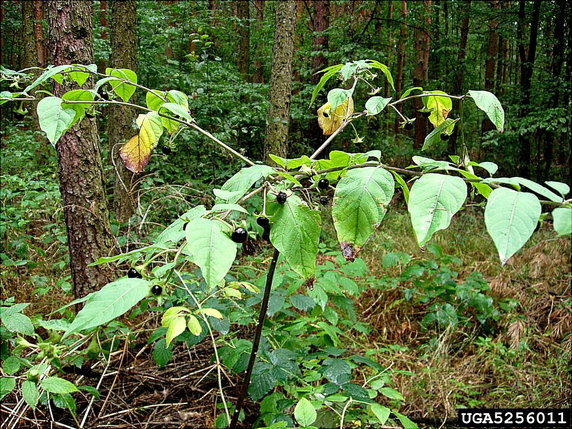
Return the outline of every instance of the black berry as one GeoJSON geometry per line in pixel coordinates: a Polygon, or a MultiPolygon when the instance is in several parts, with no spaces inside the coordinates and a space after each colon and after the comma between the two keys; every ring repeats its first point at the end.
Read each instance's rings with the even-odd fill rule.
{"type": "Polygon", "coordinates": [[[277,195],[276,199],[278,203],[283,204],[285,203],[288,197],[286,193],[281,191],[277,194],[277,195]]]}
{"type": "Polygon", "coordinates": [[[328,179],[320,179],[318,183],[318,187],[323,190],[328,189],[329,185],[330,184],[328,179]]]}
{"type": "Polygon", "coordinates": [[[128,278],[137,278],[141,279],[142,277],[142,276],[136,269],[132,268],[130,268],[127,274],[128,278]]]}
{"type": "Polygon", "coordinates": [[[270,223],[268,218],[262,216],[257,218],[257,224],[265,229],[269,227],[270,223]]]}
{"type": "Polygon", "coordinates": [[[413,129],[414,125],[412,121],[406,121],[404,125],[404,129],[409,130],[413,129]]]}
{"type": "Polygon", "coordinates": [[[151,289],[151,293],[154,295],[158,296],[162,294],[162,287],[158,285],[154,285],[151,289]]]}
{"type": "Polygon", "coordinates": [[[248,233],[246,229],[241,227],[239,228],[238,228],[232,233],[231,238],[234,242],[239,243],[244,243],[248,237],[248,233]]]}
{"type": "Polygon", "coordinates": [[[183,225],[183,230],[186,230],[187,224],[188,226],[188,222],[185,222],[183,225]]]}
{"type": "Polygon", "coordinates": [[[320,204],[325,205],[327,205],[329,201],[329,200],[327,196],[324,196],[320,197],[320,204]]]}
{"type": "Polygon", "coordinates": [[[109,96],[107,92],[106,91],[102,91],[99,95],[101,99],[108,101],[110,97],[109,96]]]}
{"type": "Polygon", "coordinates": [[[442,132],[440,136],[441,140],[445,141],[449,139],[450,138],[450,134],[449,134],[445,132],[443,134],[442,132]]]}
{"type": "Polygon", "coordinates": [[[164,155],[170,155],[172,151],[171,147],[167,145],[163,145],[161,149],[164,155]]]}

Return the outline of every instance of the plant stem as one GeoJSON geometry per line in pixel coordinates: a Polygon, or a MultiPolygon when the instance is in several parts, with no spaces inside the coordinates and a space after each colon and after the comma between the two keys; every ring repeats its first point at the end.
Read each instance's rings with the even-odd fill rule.
{"type": "Polygon", "coordinates": [[[268,271],[263,299],[261,305],[260,311],[251,353],[246,373],[239,394],[234,414],[229,429],[235,429],[238,422],[238,418],[245,398],[246,397],[256,357],[262,334],[263,325],[265,320],[272,285],[277,262],[280,253],[278,249],[275,249],[273,255],[268,271]]]}

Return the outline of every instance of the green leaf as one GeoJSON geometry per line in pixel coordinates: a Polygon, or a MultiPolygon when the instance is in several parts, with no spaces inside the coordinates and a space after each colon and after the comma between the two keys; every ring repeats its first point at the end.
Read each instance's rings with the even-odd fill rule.
{"type": "Polygon", "coordinates": [[[317,418],[317,413],[314,407],[310,401],[305,398],[301,398],[296,405],[294,409],[294,416],[299,424],[304,427],[312,424],[317,418]]]}
{"type": "Polygon", "coordinates": [[[129,310],[148,295],[149,290],[151,283],[143,279],[131,278],[122,278],[106,285],[100,290],[94,293],[87,301],[84,307],[77,315],[64,335],[64,338],[74,333],[102,325],[120,316],[129,310]]]}
{"type": "Polygon", "coordinates": [[[297,294],[290,297],[289,299],[293,306],[297,309],[303,311],[308,311],[314,308],[316,304],[314,300],[309,296],[297,294]]]}
{"type": "Polygon", "coordinates": [[[367,167],[348,171],[347,175],[341,179],[336,187],[332,210],[332,215],[339,243],[350,243],[358,247],[362,246],[373,232],[375,227],[382,221],[386,211],[386,207],[392,199],[395,186],[393,176],[383,168],[367,167]]]}
{"type": "Polygon", "coordinates": [[[390,409],[386,407],[376,403],[374,404],[370,404],[368,407],[369,411],[375,415],[375,416],[382,425],[386,422],[388,418],[390,413],[390,409]]]}
{"type": "Polygon", "coordinates": [[[19,358],[15,356],[10,356],[6,358],[2,364],[2,370],[8,375],[12,375],[16,374],[19,370],[21,366],[21,362],[19,358]]]}
{"type": "Polygon", "coordinates": [[[266,177],[275,171],[273,168],[265,165],[255,165],[250,167],[244,168],[227,180],[220,190],[216,189],[213,191],[217,198],[216,203],[234,203],[238,202],[255,183],[259,180],[266,177]]]}
{"type": "Polygon", "coordinates": [[[414,91],[418,91],[422,92],[423,90],[423,88],[421,87],[412,87],[403,92],[403,93],[400,98],[401,99],[402,99],[408,96],[414,91]]]}
{"type": "Polygon", "coordinates": [[[189,255],[191,261],[200,267],[203,276],[209,288],[216,286],[221,282],[230,269],[235,258],[237,249],[236,245],[222,229],[223,225],[220,221],[201,218],[190,220],[185,231],[187,243],[184,251],[189,255]]]}
{"type": "Polygon", "coordinates": [[[559,207],[552,211],[554,229],[558,234],[560,236],[572,234],[572,208],[568,207],[559,207]]]}
{"type": "Polygon", "coordinates": [[[48,79],[63,71],[64,71],[73,67],[72,65],[60,65],[58,66],[48,66],[45,72],[41,74],[38,78],[24,89],[22,93],[27,93],[31,90],[44,82],[48,79]]]}
{"type": "Polygon", "coordinates": [[[241,206],[237,204],[227,204],[221,203],[223,204],[216,204],[212,207],[210,211],[214,212],[237,211],[245,214],[249,214],[247,210],[241,206]]]}
{"type": "Polygon", "coordinates": [[[12,93],[8,91],[1,91],[0,94],[0,105],[12,100],[13,98],[17,97],[18,93],[12,93]]]}
{"type": "Polygon", "coordinates": [[[500,133],[504,132],[504,126],[505,116],[503,108],[497,97],[493,94],[487,91],[480,91],[470,90],[469,94],[479,109],[485,112],[488,117],[500,133]]]}
{"type": "Polygon", "coordinates": [[[67,380],[54,376],[48,377],[42,380],[40,384],[42,388],[48,392],[57,394],[61,394],[70,393],[78,391],[78,388],[72,383],[67,380]]]}
{"type": "Polygon", "coordinates": [[[188,120],[190,122],[194,121],[193,120],[188,110],[184,107],[178,104],[174,103],[165,103],[160,107],[168,110],[176,115],[188,120]]]}
{"type": "Polygon", "coordinates": [[[166,97],[166,93],[163,91],[153,90],[153,92],[148,91],[146,94],[146,104],[149,109],[153,110],[158,112],[160,108],[166,101],[162,97],[166,97]]]}
{"type": "Polygon", "coordinates": [[[310,106],[312,105],[321,89],[322,89],[329,79],[338,73],[343,68],[344,64],[340,64],[328,67],[320,71],[319,73],[324,73],[320,80],[314,89],[312,93],[311,101],[310,102],[310,106]]]}
{"type": "Polygon", "coordinates": [[[426,108],[427,109],[432,111],[428,119],[436,128],[443,123],[446,119],[448,115],[452,108],[452,100],[448,97],[439,96],[439,94],[448,95],[442,91],[428,91],[427,94],[436,94],[421,98],[426,108]]]}
{"type": "Polygon", "coordinates": [[[330,381],[340,386],[348,382],[351,378],[351,367],[345,360],[341,359],[327,358],[323,363],[324,371],[323,375],[330,381]]]}
{"type": "Polygon", "coordinates": [[[418,428],[417,424],[412,421],[406,416],[400,413],[394,411],[393,413],[399,420],[403,426],[404,429],[418,429],[418,428]]]}
{"type": "Polygon", "coordinates": [[[166,339],[161,339],[155,343],[152,354],[155,361],[160,368],[163,368],[170,360],[173,354],[171,350],[166,345],[166,339]]]}
{"type": "Polygon", "coordinates": [[[541,206],[539,200],[534,194],[523,192],[519,192],[505,188],[497,188],[490,195],[485,208],[485,222],[488,233],[492,238],[498,251],[503,266],[508,259],[518,251],[529,239],[537,226],[541,211],[541,206]]]}
{"type": "Polygon", "coordinates": [[[40,128],[45,132],[48,139],[52,145],[55,145],[62,135],[69,130],[74,123],[76,115],[76,111],[71,108],[67,108],[62,105],[63,100],[57,97],[48,97],[41,99],[37,106],[37,113],[38,115],[40,128]]]}
{"type": "Polygon", "coordinates": [[[425,137],[424,142],[422,149],[423,151],[428,149],[435,145],[442,143],[441,134],[445,132],[448,134],[452,134],[456,122],[460,119],[446,119],[439,125],[430,133],[425,137]]]}
{"type": "Polygon", "coordinates": [[[423,246],[430,240],[434,233],[448,227],[453,215],[462,207],[467,195],[467,187],[464,181],[458,177],[431,173],[423,176],[415,182],[410,192],[408,207],[411,218],[412,224],[419,246],[423,246]]]}
{"type": "Polygon", "coordinates": [[[529,179],[517,177],[518,183],[543,196],[554,202],[562,202],[563,200],[562,196],[557,195],[551,191],[547,188],[529,179]]]}
{"type": "Polygon", "coordinates": [[[391,73],[389,69],[386,65],[379,62],[375,60],[368,60],[368,64],[372,67],[381,70],[384,74],[387,80],[393,89],[395,90],[394,83],[391,73]]]}
{"type": "MultiPolygon", "coordinates": [[[[34,335],[34,328],[32,323],[29,317],[23,314],[19,313],[14,313],[9,315],[0,314],[0,318],[4,326],[8,331],[18,333],[24,335],[34,335]]],[[[1,309],[4,310],[4,308],[1,309]]]]}
{"type": "Polygon", "coordinates": [[[34,410],[38,402],[39,396],[39,390],[37,384],[29,380],[27,380],[22,383],[22,392],[23,398],[28,405],[34,410]]]}
{"type": "Polygon", "coordinates": [[[563,197],[567,195],[570,191],[570,187],[565,183],[553,181],[546,181],[545,183],[550,186],[562,195],[563,197]]]}
{"type": "Polygon", "coordinates": [[[321,218],[319,213],[309,208],[295,195],[291,195],[284,204],[273,203],[268,206],[269,214],[272,218],[273,225],[270,234],[270,241],[280,252],[294,271],[306,278],[310,278],[315,275],[316,259],[321,229],[321,218]]]}
{"type": "Polygon", "coordinates": [[[387,105],[391,100],[393,98],[386,98],[379,96],[373,96],[366,101],[365,107],[367,111],[367,116],[376,115],[382,111],[387,105]]]}
{"type": "Polygon", "coordinates": [[[202,216],[208,212],[203,205],[199,205],[186,212],[160,233],[155,242],[156,245],[161,246],[167,245],[170,243],[177,243],[186,236],[182,225],[191,220],[202,216]]]}
{"type": "Polygon", "coordinates": [[[87,66],[79,65],[74,65],[74,66],[69,73],[69,77],[81,87],[88,79],[90,75],[89,72],[93,73],[97,73],[97,64],[91,64],[87,66]]]}
{"type": "Polygon", "coordinates": [[[167,326],[166,339],[166,345],[168,348],[172,340],[184,332],[186,328],[186,320],[184,315],[178,315],[170,320],[169,321],[167,326]]]}
{"type": "Polygon", "coordinates": [[[379,389],[380,393],[385,396],[391,399],[402,401],[404,401],[404,398],[402,394],[398,391],[392,388],[386,387],[379,389]]]}
{"type": "Polygon", "coordinates": [[[16,379],[13,377],[1,377],[0,380],[0,400],[13,391],[16,385],[16,379]]]}
{"type": "MultiPolygon", "coordinates": [[[[63,101],[92,101],[95,99],[94,90],[80,90],[75,90],[69,91],[62,96],[63,101]]],[[[85,110],[89,107],[89,103],[81,104],[69,104],[64,102],[61,106],[67,109],[73,109],[76,113],[74,120],[74,124],[75,123],[81,120],[85,115],[85,110]]]]}
{"type": "Polygon", "coordinates": [[[352,94],[352,90],[345,90],[340,88],[337,88],[330,90],[327,96],[327,100],[330,105],[330,109],[333,111],[339,106],[343,104],[352,94]]]}
{"type": "Polygon", "coordinates": [[[187,325],[189,330],[193,335],[197,336],[201,334],[202,332],[202,327],[198,319],[193,315],[189,315],[188,317],[188,321],[187,325]]]}
{"type": "Polygon", "coordinates": [[[394,171],[391,171],[396,181],[399,185],[403,191],[404,197],[406,204],[408,203],[409,199],[409,195],[410,191],[408,186],[405,181],[402,177],[401,175],[394,171]]]}
{"type": "MultiPolygon", "coordinates": [[[[128,102],[131,97],[134,93],[136,89],[135,86],[125,82],[119,81],[109,81],[113,92],[115,92],[124,102],[128,102]]],[[[111,76],[116,77],[129,82],[137,83],[137,74],[131,70],[127,69],[118,69],[106,68],[106,74],[111,76]]]]}

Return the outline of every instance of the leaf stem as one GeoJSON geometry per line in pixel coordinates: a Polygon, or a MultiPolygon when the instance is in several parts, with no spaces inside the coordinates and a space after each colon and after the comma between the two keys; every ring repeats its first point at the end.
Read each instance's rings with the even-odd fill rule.
{"type": "Polygon", "coordinates": [[[260,311],[251,353],[246,373],[244,377],[237,401],[235,411],[229,427],[231,429],[235,429],[238,422],[239,415],[250,384],[251,377],[256,358],[257,353],[261,338],[264,323],[268,306],[269,299],[275,271],[278,258],[280,253],[278,249],[275,249],[272,258],[268,271],[263,299],[261,305],[260,311]]]}

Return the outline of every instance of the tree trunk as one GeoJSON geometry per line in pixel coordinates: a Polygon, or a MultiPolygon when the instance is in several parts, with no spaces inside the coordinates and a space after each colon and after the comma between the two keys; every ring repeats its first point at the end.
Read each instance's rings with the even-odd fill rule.
{"type": "Polygon", "coordinates": [[[313,31],[314,29],[313,48],[314,52],[316,53],[312,62],[313,70],[312,83],[317,84],[322,75],[314,74],[327,66],[327,60],[322,51],[328,51],[328,37],[325,31],[327,31],[329,27],[329,1],[321,0],[314,0],[313,4],[314,8],[313,31]]]}
{"type": "MultiPolygon", "coordinates": [[[[500,0],[491,0],[489,4],[495,15],[488,23],[488,35],[487,50],[485,64],[485,89],[491,92],[496,92],[496,82],[495,75],[496,63],[499,47],[499,35],[498,30],[499,24],[498,15],[498,11],[500,7],[500,0]]],[[[481,128],[483,133],[495,129],[494,125],[486,116],[482,122],[481,128]]]]}
{"type": "MultiPolygon", "coordinates": [[[[465,91],[464,84],[464,78],[466,70],[465,66],[466,52],[469,30],[469,21],[471,2],[470,0],[465,0],[462,4],[461,12],[462,18],[459,39],[459,50],[457,60],[453,89],[455,95],[458,95],[465,91]]],[[[450,136],[448,147],[449,154],[455,154],[457,151],[457,146],[458,130],[450,136]]],[[[459,100],[453,100],[453,109],[458,111],[459,107],[459,100]]]]}
{"type": "MultiPolygon", "coordinates": [[[[407,38],[407,27],[406,23],[407,17],[407,0],[401,0],[401,14],[402,22],[400,28],[399,40],[397,50],[397,73],[395,83],[396,90],[398,94],[401,94],[403,87],[403,81],[405,58],[406,54],[405,45],[407,38]]],[[[400,118],[396,117],[394,128],[396,133],[400,131],[400,118]]],[[[402,113],[402,105],[401,103],[397,105],[397,109],[402,113]]]]}
{"type": "Polygon", "coordinates": [[[255,0],[254,5],[255,3],[256,15],[255,30],[257,35],[255,43],[255,52],[256,58],[254,62],[254,71],[252,79],[253,83],[264,83],[264,75],[263,64],[261,58],[261,50],[262,42],[261,37],[262,28],[264,24],[264,18],[265,0],[255,0]]]}
{"type": "MultiPolygon", "coordinates": [[[[519,9],[519,15],[517,31],[517,37],[519,45],[519,54],[521,63],[520,78],[520,82],[522,97],[521,107],[522,105],[521,117],[526,116],[529,112],[529,107],[531,95],[531,84],[534,64],[536,57],[536,53],[538,28],[541,4],[541,0],[534,0],[533,9],[530,25],[530,30],[528,48],[528,55],[527,55],[523,37],[525,21],[525,8],[526,2],[520,2],[519,9]]],[[[530,135],[524,134],[520,140],[520,175],[524,177],[529,177],[530,173],[531,151],[531,140],[530,135]]]]}
{"type": "MultiPolygon", "coordinates": [[[[22,66],[25,68],[38,67],[39,63],[38,54],[36,46],[35,30],[34,17],[35,19],[34,7],[34,3],[29,1],[24,1],[21,3],[22,19],[22,25],[23,57],[22,66]]],[[[36,130],[40,130],[39,125],[37,111],[37,107],[38,101],[33,101],[29,108],[32,114],[33,126],[36,130]]],[[[36,77],[39,75],[38,70],[30,73],[36,77]]]]}
{"type": "MultiPolygon", "coordinates": [[[[431,24],[431,0],[423,0],[420,13],[420,19],[425,25],[422,27],[419,26],[415,27],[414,36],[415,41],[414,46],[417,54],[416,63],[413,73],[413,82],[414,86],[424,87],[428,80],[428,70],[429,60],[430,40],[429,31],[431,24]]],[[[427,119],[418,111],[424,107],[421,98],[417,98],[416,101],[415,141],[414,148],[421,148],[426,137],[427,119]]]]}
{"type": "MultiPolygon", "coordinates": [[[[116,173],[113,200],[113,206],[119,223],[125,223],[134,214],[137,206],[137,200],[135,196],[137,189],[136,182],[139,176],[126,169],[119,155],[119,150],[135,133],[132,124],[136,114],[135,109],[127,106],[109,106],[108,129],[110,156],[116,173]]],[[[111,0],[111,50],[110,65],[114,68],[126,68],[137,72],[137,49],[136,0],[111,0]]]]}
{"type": "Polygon", "coordinates": [[[240,1],[236,3],[237,8],[238,28],[239,47],[238,50],[238,60],[237,62],[238,68],[245,81],[249,80],[250,50],[250,5],[249,1],[240,1]]]}
{"type": "Polygon", "coordinates": [[[272,67],[267,125],[265,145],[265,159],[269,159],[268,155],[273,154],[284,157],[287,153],[287,144],[291,95],[292,73],[292,67],[294,51],[294,41],[296,26],[296,0],[284,0],[276,3],[275,26],[275,37],[273,51],[272,67]]]}
{"type": "MultiPolygon", "coordinates": [[[[108,18],[109,4],[109,0],[100,0],[100,24],[102,28],[101,35],[101,40],[108,40],[108,31],[109,27],[108,18]]],[[[106,59],[102,58],[97,64],[99,73],[104,73],[108,65],[106,59]]]]}
{"type": "MultiPolygon", "coordinates": [[[[59,140],[56,147],[58,155],[60,188],[64,206],[64,212],[68,235],[68,243],[70,254],[70,266],[76,299],[89,293],[99,289],[112,279],[112,270],[108,265],[88,266],[100,257],[109,256],[113,241],[104,187],[103,168],[95,119],[84,119],[81,123],[76,125],[59,140]]],[[[79,0],[74,1],[48,0],[46,4],[50,31],[49,38],[50,62],[55,65],[68,64],[93,64],[92,8],[90,2],[79,0]]],[[[54,85],[54,94],[59,97],[72,88],[71,84],[57,84],[54,85]]]]}
{"type": "Polygon", "coordinates": [[[34,26],[35,37],[37,57],[38,61],[38,66],[42,67],[46,67],[46,47],[45,42],[43,25],[44,17],[44,6],[42,0],[34,0],[34,17],[35,21],[34,26]]]}

